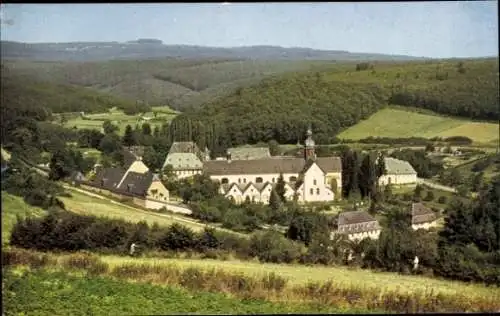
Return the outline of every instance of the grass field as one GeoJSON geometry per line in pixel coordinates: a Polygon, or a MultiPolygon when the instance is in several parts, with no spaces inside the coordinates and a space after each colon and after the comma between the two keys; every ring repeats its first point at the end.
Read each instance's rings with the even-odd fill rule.
{"type": "MultiPolygon", "coordinates": [[[[317,312],[338,313],[343,311],[341,309],[316,305],[293,303],[272,303],[264,300],[232,298],[220,293],[212,293],[201,291],[189,291],[185,289],[173,286],[164,286],[115,280],[108,277],[85,277],[62,272],[44,271],[38,271],[26,272],[25,276],[21,278],[14,272],[10,272],[2,279],[5,286],[2,299],[5,315],[107,315],[200,314],[254,314],[311,313],[317,312]]],[[[347,310],[343,312],[353,312],[353,310],[347,310]]],[[[365,313],[369,311],[360,311],[365,313]]]]}
{"type": "Polygon", "coordinates": [[[379,111],[365,120],[347,129],[338,135],[339,138],[344,139],[357,140],[369,137],[390,137],[394,138],[417,137],[431,138],[436,137],[465,136],[471,138],[474,142],[486,143],[498,140],[499,136],[499,124],[475,122],[435,115],[425,114],[390,107],[379,111]]]}
{"type": "Polygon", "coordinates": [[[109,120],[119,127],[119,134],[123,134],[127,125],[130,125],[134,128],[137,123],[140,127],[143,123],[148,122],[152,127],[156,126],[160,127],[164,123],[169,122],[178,114],[176,112],[165,106],[166,107],[154,107],[152,112],[144,113],[146,114],[127,115],[121,110],[114,108],[107,113],[87,114],[85,119],[81,118],[81,117],[68,120],[63,126],[70,128],[76,127],[78,129],[84,128],[101,130],[104,121],[109,120]],[[144,117],[152,118],[147,121],[140,119],[144,117]],[[154,117],[154,112],[156,112],[156,117],[154,117]]]}
{"type": "MultiPolygon", "coordinates": [[[[197,222],[192,219],[186,218],[180,215],[162,214],[149,211],[143,210],[129,206],[122,206],[118,204],[113,204],[110,200],[89,196],[74,190],[71,190],[72,197],[60,197],[67,209],[75,213],[85,215],[91,215],[103,217],[116,218],[132,222],[146,221],[150,225],[157,223],[161,226],[169,226],[176,223],[186,226],[195,231],[202,231],[207,225],[197,222]]],[[[216,228],[220,230],[236,234],[242,236],[247,235],[220,228],[216,228]]]]}
{"type": "Polygon", "coordinates": [[[394,290],[406,292],[431,290],[448,294],[466,294],[472,296],[490,296],[495,295],[500,296],[500,288],[488,288],[484,286],[417,276],[405,276],[392,273],[380,273],[359,269],[350,269],[346,267],[333,267],[275,264],[232,260],[233,261],[222,261],[206,259],[169,259],[127,258],[115,256],[101,256],[102,260],[108,263],[110,267],[127,263],[141,263],[159,265],[174,265],[181,268],[196,267],[208,270],[215,268],[257,277],[272,272],[288,279],[291,284],[298,285],[305,284],[309,282],[325,282],[330,279],[336,284],[348,286],[360,286],[366,288],[376,288],[382,291],[389,291],[394,290]]]}
{"type": "Polygon", "coordinates": [[[24,202],[24,200],[20,197],[12,195],[3,191],[2,191],[1,195],[2,207],[2,213],[1,217],[2,221],[2,246],[8,245],[9,240],[11,231],[13,227],[17,220],[17,215],[23,218],[27,216],[41,216],[46,213],[43,209],[31,206],[24,202]]]}

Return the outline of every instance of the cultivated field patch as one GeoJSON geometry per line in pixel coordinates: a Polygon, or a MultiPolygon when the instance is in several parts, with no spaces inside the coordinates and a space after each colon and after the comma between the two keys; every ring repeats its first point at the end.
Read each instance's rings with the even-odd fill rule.
{"type": "Polygon", "coordinates": [[[366,119],[340,133],[338,137],[342,139],[358,140],[370,137],[383,137],[396,138],[419,137],[429,138],[436,137],[465,136],[470,138],[476,142],[490,142],[499,138],[499,128],[497,124],[482,122],[473,122],[465,120],[434,115],[420,113],[391,108],[384,108],[366,119]]]}

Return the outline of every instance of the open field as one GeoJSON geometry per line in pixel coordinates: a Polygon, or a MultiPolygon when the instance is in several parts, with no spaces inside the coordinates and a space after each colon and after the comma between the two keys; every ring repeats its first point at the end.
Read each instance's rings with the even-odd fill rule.
{"type": "Polygon", "coordinates": [[[170,122],[177,114],[176,112],[167,107],[154,107],[152,112],[134,115],[127,115],[121,110],[114,108],[105,113],[87,114],[84,119],[82,117],[71,119],[64,123],[63,126],[70,128],[76,127],[78,129],[84,128],[101,130],[103,124],[106,120],[110,120],[111,122],[119,127],[119,134],[123,134],[127,125],[130,125],[134,128],[136,124],[140,126],[144,123],[149,123],[153,128],[156,126],[160,127],[164,123],[170,122]],[[149,120],[143,120],[142,117],[149,118],[149,120]],[[156,117],[153,115],[156,111],[156,117]]]}
{"type": "Polygon", "coordinates": [[[41,216],[47,214],[43,209],[31,206],[24,202],[24,200],[20,197],[12,195],[3,191],[2,191],[1,195],[2,209],[2,214],[1,218],[2,224],[2,245],[4,246],[8,244],[10,236],[11,231],[17,220],[17,216],[20,216],[22,218],[29,216],[41,216]]]}
{"type": "Polygon", "coordinates": [[[395,290],[405,292],[431,290],[448,294],[466,294],[472,296],[500,296],[500,289],[458,282],[418,276],[405,276],[392,273],[382,273],[359,269],[350,269],[346,267],[333,267],[275,264],[243,261],[222,261],[206,259],[167,259],[129,258],[114,256],[101,256],[102,260],[108,263],[110,267],[127,263],[163,265],[174,265],[184,269],[191,267],[196,267],[206,269],[223,269],[227,271],[242,273],[251,276],[260,276],[264,274],[273,272],[282,277],[289,279],[290,283],[296,285],[305,284],[309,282],[323,282],[331,280],[340,285],[351,286],[359,286],[367,288],[377,288],[381,291],[395,290]]]}
{"type": "Polygon", "coordinates": [[[384,108],[366,119],[340,133],[338,137],[342,139],[358,140],[370,137],[390,137],[394,138],[417,137],[431,138],[436,137],[465,136],[470,138],[474,141],[484,143],[498,140],[499,136],[499,128],[498,124],[467,121],[460,119],[444,117],[435,115],[425,114],[393,108],[384,108]]]}
{"type": "Polygon", "coordinates": [[[332,267],[267,264],[252,262],[201,260],[179,260],[151,259],[109,256],[100,256],[86,252],[70,254],[44,253],[14,248],[3,251],[5,265],[13,267],[16,272],[24,269],[28,266],[32,269],[41,268],[45,271],[67,273],[94,280],[96,276],[111,277],[122,282],[133,282],[180,287],[192,291],[203,292],[225,293],[238,298],[284,303],[293,306],[297,304],[308,306],[316,305],[317,312],[327,309],[382,311],[395,312],[437,312],[496,311],[500,306],[500,289],[496,287],[487,287],[457,282],[443,281],[414,276],[405,277],[391,273],[376,273],[354,269],[332,267]]]}
{"type": "MultiPolygon", "coordinates": [[[[73,189],[71,192],[72,197],[60,197],[67,209],[77,214],[98,216],[102,217],[117,218],[131,222],[145,221],[150,225],[157,223],[161,226],[169,226],[175,223],[183,225],[190,228],[195,231],[201,231],[208,226],[193,219],[184,217],[180,215],[166,214],[156,213],[152,211],[148,211],[119,203],[114,203],[109,199],[104,197],[100,198],[83,194],[73,189]]],[[[244,236],[247,235],[220,228],[215,228],[219,230],[244,236]]],[[[208,225],[213,227],[213,225],[208,225]]]]}
{"type": "MultiPolygon", "coordinates": [[[[7,315],[13,315],[30,314],[36,311],[36,315],[120,315],[186,314],[274,314],[287,313],[342,312],[341,309],[316,305],[293,303],[274,303],[263,300],[248,300],[229,297],[220,293],[213,293],[202,291],[191,291],[175,286],[163,286],[114,280],[108,277],[88,277],[63,272],[47,271],[35,271],[25,272],[25,277],[19,278],[18,274],[23,273],[19,271],[10,272],[3,278],[6,289],[3,295],[3,309],[7,315]],[[9,287],[16,281],[16,286],[9,287]]],[[[351,309],[343,312],[352,312],[351,309]]]]}

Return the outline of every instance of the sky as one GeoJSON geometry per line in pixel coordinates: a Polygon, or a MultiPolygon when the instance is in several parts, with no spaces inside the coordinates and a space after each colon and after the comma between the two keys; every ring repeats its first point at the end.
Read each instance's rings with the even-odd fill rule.
{"type": "Polygon", "coordinates": [[[166,44],[178,44],[223,47],[233,47],[257,45],[271,45],[287,47],[306,47],[318,49],[420,56],[439,58],[498,56],[498,1],[449,1],[445,2],[421,2],[329,3],[325,2],[307,3],[207,3],[105,4],[1,4],[1,40],[26,42],[127,41],[142,38],[152,38],[161,40],[166,44]]]}

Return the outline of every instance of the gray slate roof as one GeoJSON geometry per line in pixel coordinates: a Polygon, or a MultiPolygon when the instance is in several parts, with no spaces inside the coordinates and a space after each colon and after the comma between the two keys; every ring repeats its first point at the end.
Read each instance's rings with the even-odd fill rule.
{"type": "Polygon", "coordinates": [[[122,194],[134,195],[144,197],[146,194],[148,189],[153,181],[158,179],[158,177],[150,171],[143,174],[134,172],[129,172],[119,187],[118,185],[124,176],[127,170],[120,168],[105,168],[99,172],[93,181],[89,183],[92,186],[105,189],[111,191],[122,194]]]}
{"type": "Polygon", "coordinates": [[[338,223],[339,227],[341,225],[346,225],[364,223],[376,221],[376,219],[368,213],[365,211],[352,211],[348,212],[344,212],[339,214],[338,223]]]}
{"type": "Polygon", "coordinates": [[[262,159],[271,157],[270,153],[269,148],[265,147],[238,147],[234,148],[230,148],[226,151],[231,154],[231,159],[234,160],[249,160],[262,159]]]}
{"type": "MultiPolygon", "coordinates": [[[[224,160],[220,161],[214,160],[204,162],[203,171],[211,175],[253,174],[264,174],[287,173],[299,173],[303,171],[307,162],[302,158],[273,158],[265,159],[226,161],[224,160]]],[[[339,157],[323,157],[316,159],[316,162],[323,171],[327,172],[341,172],[341,161],[339,157]]]]}
{"type": "Polygon", "coordinates": [[[338,221],[338,228],[339,232],[348,234],[365,232],[379,229],[380,227],[377,220],[372,216],[368,213],[364,211],[353,211],[349,212],[344,212],[339,214],[338,221]],[[350,225],[352,226],[345,226],[350,225]]]}
{"type": "Polygon", "coordinates": [[[174,153],[193,153],[197,155],[197,156],[201,155],[201,152],[197,145],[193,142],[173,142],[173,143],[170,148],[169,153],[169,154],[174,153]]]}
{"type": "Polygon", "coordinates": [[[121,185],[117,189],[117,191],[122,192],[134,194],[134,195],[145,196],[147,192],[147,190],[150,186],[152,182],[154,177],[152,172],[149,171],[144,174],[133,172],[129,172],[123,181],[121,185]]]}
{"type": "Polygon", "coordinates": [[[394,174],[398,175],[409,174],[417,174],[417,173],[414,169],[409,162],[397,159],[390,157],[385,157],[384,161],[385,163],[387,174],[394,174]]]}
{"type": "Polygon", "coordinates": [[[412,209],[411,207],[412,215],[412,224],[419,224],[431,222],[435,221],[437,218],[435,212],[421,203],[412,203],[412,209]]]}
{"type": "Polygon", "coordinates": [[[90,184],[94,186],[109,190],[114,190],[121,180],[126,171],[125,169],[121,168],[104,168],[97,174],[95,178],[90,184]]]}

